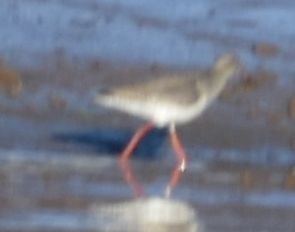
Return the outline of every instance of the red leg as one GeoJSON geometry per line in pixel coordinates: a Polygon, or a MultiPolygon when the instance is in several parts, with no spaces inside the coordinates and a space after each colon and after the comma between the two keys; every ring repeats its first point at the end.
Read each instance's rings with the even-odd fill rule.
{"type": "Polygon", "coordinates": [[[126,162],[130,157],[132,153],[136,147],[146,134],[154,128],[154,124],[152,123],[146,123],[144,126],[138,129],[132,138],[129,143],[123,151],[120,156],[120,162],[126,162]]]}
{"type": "Polygon", "coordinates": [[[131,167],[130,167],[128,162],[119,162],[120,167],[123,173],[125,180],[127,183],[132,189],[135,196],[136,197],[142,197],[144,194],[144,190],[142,186],[138,181],[131,167]]]}
{"type": "Polygon", "coordinates": [[[179,139],[175,129],[175,125],[173,123],[170,127],[170,135],[171,143],[173,148],[176,153],[176,155],[179,161],[179,167],[181,171],[184,171],[186,167],[187,161],[187,156],[181,143],[179,139]]]}
{"type": "Polygon", "coordinates": [[[179,166],[178,164],[174,169],[171,175],[169,183],[166,189],[165,194],[166,197],[170,197],[171,193],[171,192],[177,185],[183,172],[182,171],[179,166]]]}

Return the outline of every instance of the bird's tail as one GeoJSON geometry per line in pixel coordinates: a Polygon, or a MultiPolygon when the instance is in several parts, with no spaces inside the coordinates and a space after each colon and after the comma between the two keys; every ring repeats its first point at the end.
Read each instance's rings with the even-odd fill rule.
{"type": "Polygon", "coordinates": [[[114,92],[109,88],[104,87],[100,88],[96,93],[95,96],[95,103],[102,105],[105,105],[106,101],[112,96],[112,92],[114,92]]]}

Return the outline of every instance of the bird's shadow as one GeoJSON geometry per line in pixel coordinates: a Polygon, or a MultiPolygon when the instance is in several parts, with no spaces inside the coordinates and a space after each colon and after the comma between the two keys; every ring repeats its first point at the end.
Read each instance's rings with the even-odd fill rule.
{"type": "MultiPolygon", "coordinates": [[[[90,147],[94,149],[96,153],[111,155],[115,156],[120,154],[132,137],[134,133],[134,131],[117,128],[99,128],[91,130],[83,131],[61,132],[53,133],[52,137],[54,141],[65,143],[82,144],[90,147]]],[[[146,159],[155,159],[157,154],[158,150],[165,140],[167,133],[167,129],[159,129],[155,128],[140,142],[138,146],[133,153],[135,158],[146,159]]]]}

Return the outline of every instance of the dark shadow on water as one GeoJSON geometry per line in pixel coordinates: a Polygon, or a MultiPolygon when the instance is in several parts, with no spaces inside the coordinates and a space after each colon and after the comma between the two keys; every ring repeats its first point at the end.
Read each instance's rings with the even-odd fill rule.
{"type": "MultiPolygon", "coordinates": [[[[132,137],[134,133],[134,131],[122,129],[106,128],[101,128],[87,131],[65,132],[56,133],[52,135],[53,140],[60,142],[67,143],[81,144],[93,147],[96,152],[100,153],[113,155],[115,156],[120,154],[124,148],[128,143],[132,137]]],[[[167,129],[159,129],[155,128],[141,141],[139,145],[134,152],[134,158],[148,159],[152,159],[156,158],[157,151],[166,139],[167,129]]]]}

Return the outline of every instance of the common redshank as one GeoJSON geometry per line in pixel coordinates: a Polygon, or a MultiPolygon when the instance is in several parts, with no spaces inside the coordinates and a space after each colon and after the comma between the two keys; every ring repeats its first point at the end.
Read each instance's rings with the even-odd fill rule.
{"type": "Polygon", "coordinates": [[[173,148],[179,161],[179,167],[182,172],[185,168],[187,163],[187,156],[178,136],[176,132],[175,126],[181,124],[186,123],[199,116],[220,93],[229,79],[235,75],[240,68],[240,64],[237,58],[231,54],[225,54],[218,58],[212,68],[205,71],[193,71],[181,73],[167,74],[158,76],[154,79],[144,83],[137,84],[118,87],[99,92],[96,97],[95,102],[104,106],[123,111],[132,115],[138,116],[149,121],[144,126],[138,129],[129,143],[120,155],[120,161],[125,162],[129,159],[132,153],[142,138],[155,127],[169,127],[170,140],[173,148]]]}

